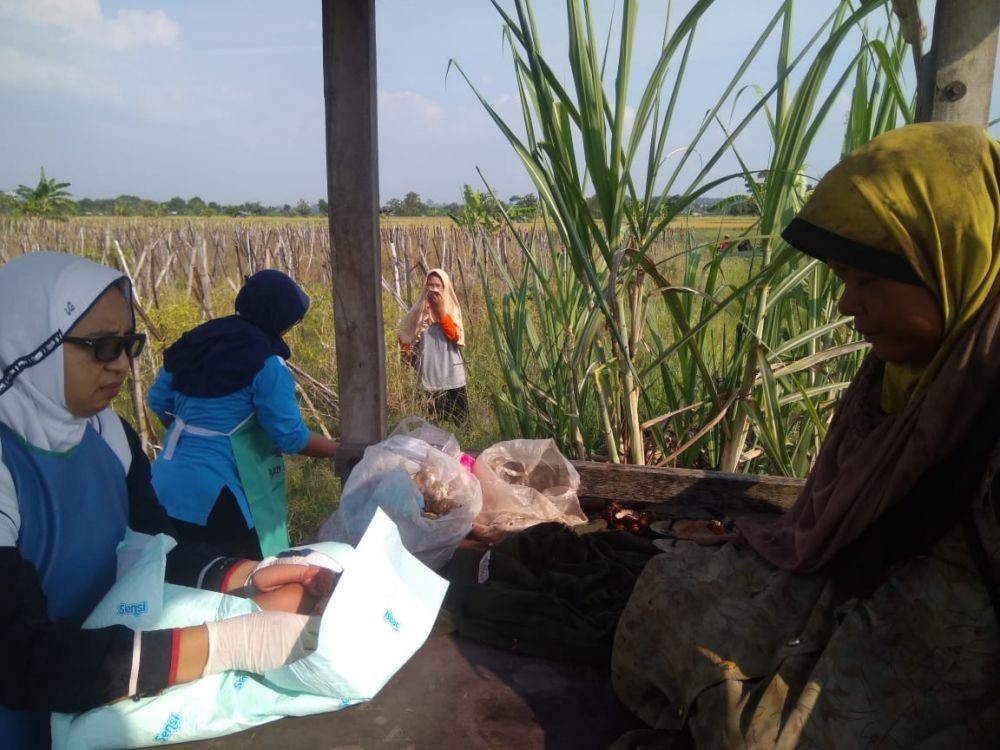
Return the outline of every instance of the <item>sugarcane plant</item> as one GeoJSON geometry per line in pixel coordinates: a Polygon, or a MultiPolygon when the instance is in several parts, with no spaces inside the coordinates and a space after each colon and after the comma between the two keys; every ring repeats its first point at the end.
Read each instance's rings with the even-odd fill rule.
{"type": "Polygon", "coordinates": [[[566,0],[570,80],[564,84],[547,58],[529,0],[516,0],[510,14],[495,0],[514,63],[523,121],[517,129],[502,118],[471,82],[458,62],[452,61],[517,154],[538,191],[541,223],[550,253],[540,253],[535,232],[518,235],[524,270],[493,276],[485,271],[491,248],[478,253],[491,330],[506,388],[493,399],[502,432],[509,436],[553,436],[564,450],[577,457],[791,474],[804,474],[822,435],[834,400],[860,362],[864,345],[854,338],[834,306],[839,282],[820,265],[804,260],[779,240],[780,229],[801,206],[807,192],[806,159],[819,129],[851,81],[851,144],[911,117],[900,76],[905,44],[894,31],[870,37],[864,20],[886,4],[840,2],[800,51],[791,49],[792,0],[785,0],[770,17],[691,138],[678,149],[670,140],[695,36],[714,0],[696,0],[674,26],[668,2],[660,54],[635,103],[629,97],[638,2],[626,0],[605,36],[597,32],[588,0],[566,0]],[[723,245],[685,230],[683,220],[696,200],[734,177],[746,181],[757,218],[736,241],[723,245]],[[772,142],[768,163],[755,166],[737,150],[740,134],[763,117],[772,142]],[[777,34],[776,80],[768,87],[739,87],[744,74],[777,34]],[[716,178],[717,166],[726,155],[736,156],[740,171],[716,178]],[[847,40],[859,37],[858,51],[833,71],[847,40]],[[702,161],[693,178],[679,184],[696,157],[702,161]]]}

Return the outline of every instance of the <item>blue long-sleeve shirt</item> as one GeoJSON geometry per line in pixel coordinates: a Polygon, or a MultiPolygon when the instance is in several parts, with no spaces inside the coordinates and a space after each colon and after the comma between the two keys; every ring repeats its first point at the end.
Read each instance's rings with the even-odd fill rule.
{"type": "MultiPolygon", "coordinates": [[[[171,373],[161,368],[147,396],[148,406],[164,421],[178,417],[188,424],[221,433],[228,433],[254,412],[276,449],[283,453],[299,453],[308,441],[310,432],[302,420],[295,394],[295,384],[281,357],[273,356],[268,358],[250,385],[231,394],[214,398],[190,397],[173,390],[171,373]]],[[[226,486],[235,495],[249,528],[254,526],[228,437],[223,435],[206,436],[183,432],[169,461],[161,452],[152,465],[152,481],[160,501],[172,518],[205,526],[221,489],[226,486]]],[[[163,438],[166,446],[177,425],[173,423],[163,438]]]]}

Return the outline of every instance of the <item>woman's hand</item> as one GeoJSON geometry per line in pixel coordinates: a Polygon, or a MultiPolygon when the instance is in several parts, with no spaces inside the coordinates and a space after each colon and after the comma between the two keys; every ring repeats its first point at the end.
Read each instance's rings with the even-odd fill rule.
{"type": "Polygon", "coordinates": [[[207,635],[207,655],[202,672],[206,675],[235,669],[259,674],[310,655],[317,648],[320,625],[320,618],[277,612],[259,612],[208,623],[204,625],[207,635]]]}
{"type": "Polygon", "coordinates": [[[429,291],[427,295],[427,299],[432,313],[435,320],[439,320],[445,313],[443,295],[437,291],[429,291]]]}

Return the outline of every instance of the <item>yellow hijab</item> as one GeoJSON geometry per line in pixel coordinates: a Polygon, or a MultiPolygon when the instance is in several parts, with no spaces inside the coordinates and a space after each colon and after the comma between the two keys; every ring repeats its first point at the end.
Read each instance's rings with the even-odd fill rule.
{"type": "Polygon", "coordinates": [[[921,123],[907,126],[882,134],[847,156],[818,183],[813,195],[786,232],[786,239],[800,249],[823,260],[832,259],[868,270],[904,264],[937,298],[944,321],[943,342],[930,362],[923,364],[886,363],[882,386],[882,408],[890,414],[900,410],[931,381],[980,310],[1000,293],[998,278],[1000,271],[1000,184],[1000,145],[981,127],[954,123],[921,123]],[[830,244],[812,242],[816,227],[830,244]],[[836,246],[837,237],[848,241],[836,246]]]}

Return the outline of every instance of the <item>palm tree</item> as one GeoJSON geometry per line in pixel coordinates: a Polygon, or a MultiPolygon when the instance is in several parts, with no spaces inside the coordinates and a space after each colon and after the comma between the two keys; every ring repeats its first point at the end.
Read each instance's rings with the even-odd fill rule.
{"type": "Polygon", "coordinates": [[[66,190],[70,183],[66,182],[57,182],[53,179],[46,178],[43,166],[41,170],[39,184],[34,188],[24,185],[19,185],[15,193],[20,202],[17,212],[24,215],[61,219],[75,211],[75,202],[70,198],[71,194],[66,190]]]}

